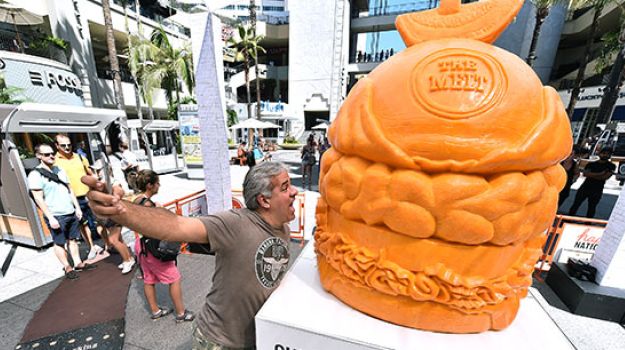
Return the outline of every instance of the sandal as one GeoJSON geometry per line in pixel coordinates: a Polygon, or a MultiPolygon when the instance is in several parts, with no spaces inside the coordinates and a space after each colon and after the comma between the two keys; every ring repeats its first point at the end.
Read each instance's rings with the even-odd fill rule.
{"type": "Polygon", "coordinates": [[[176,316],[175,319],[176,323],[187,322],[192,321],[195,319],[195,315],[193,312],[186,310],[185,310],[183,314],[184,315],[176,316]]]}
{"type": "Polygon", "coordinates": [[[74,270],[73,269],[71,270],[65,270],[65,278],[69,280],[75,280],[79,278],[79,277],[78,273],[74,270]]]}
{"type": "Polygon", "coordinates": [[[89,264],[84,262],[74,267],[74,270],[77,271],[89,271],[93,270],[97,268],[97,265],[93,264],[89,264]]]}
{"type": "Polygon", "coordinates": [[[156,320],[171,313],[172,311],[172,310],[167,308],[161,307],[159,307],[159,311],[151,315],[151,319],[156,320]]]}

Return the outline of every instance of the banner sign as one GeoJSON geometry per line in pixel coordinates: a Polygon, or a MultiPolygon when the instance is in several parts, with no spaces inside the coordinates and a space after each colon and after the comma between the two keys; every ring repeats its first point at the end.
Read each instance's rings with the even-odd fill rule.
{"type": "Polygon", "coordinates": [[[604,232],[605,227],[600,227],[567,223],[562,226],[561,238],[558,244],[556,255],[558,263],[567,263],[569,258],[575,258],[588,261],[592,258],[604,232]]]}
{"type": "Polygon", "coordinates": [[[181,204],[182,215],[188,217],[196,217],[208,215],[207,202],[206,197],[203,192],[200,196],[182,205],[181,204]]]}
{"type": "Polygon", "coordinates": [[[202,156],[200,132],[198,109],[198,105],[180,105],[178,111],[178,117],[180,128],[180,134],[183,157],[186,165],[193,165],[202,166],[202,156]]]}

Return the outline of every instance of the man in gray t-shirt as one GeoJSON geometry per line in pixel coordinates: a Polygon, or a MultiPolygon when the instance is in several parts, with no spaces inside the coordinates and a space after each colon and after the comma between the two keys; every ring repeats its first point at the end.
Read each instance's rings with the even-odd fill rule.
{"type": "Polygon", "coordinates": [[[295,218],[294,200],[298,192],[291,184],[287,169],[283,164],[275,162],[264,162],[248,171],[244,181],[243,192],[247,208],[223,212],[203,218],[193,218],[177,216],[166,209],[140,206],[121,200],[123,193],[115,191],[112,195],[103,192],[106,185],[87,176],[82,181],[91,188],[88,196],[91,208],[97,216],[110,219],[146,236],[163,240],[191,242],[207,244],[216,257],[216,268],[211,289],[206,298],[206,302],[197,319],[193,337],[193,349],[234,348],[253,348],[255,343],[254,316],[280,282],[287,268],[289,259],[288,243],[289,233],[287,223],[295,218]]]}

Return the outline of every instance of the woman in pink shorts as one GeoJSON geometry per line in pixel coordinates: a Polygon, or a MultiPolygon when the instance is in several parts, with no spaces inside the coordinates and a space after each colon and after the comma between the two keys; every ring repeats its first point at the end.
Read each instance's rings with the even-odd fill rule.
{"type": "MultiPolygon", "coordinates": [[[[140,239],[136,239],[135,244],[136,254],[143,272],[144,290],[145,295],[152,313],[151,319],[158,319],[172,312],[173,310],[157,305],[155,283],[169,284],[169,291],[176,313],[176,322],[192,321],[195,317],[193,313],[185,309],[182,297],[181,282],[181,276],[175,261],[162,261],[153,256],[149,251],[143,249],[140,239]]],[[[137,176],[136,185],[142,193],[134,201],[134,203],[146,206],[156,206],[151,197],[158,193],[160,185],[159,179],[157,174],[151,170],[140,170],[137,176]]]]}

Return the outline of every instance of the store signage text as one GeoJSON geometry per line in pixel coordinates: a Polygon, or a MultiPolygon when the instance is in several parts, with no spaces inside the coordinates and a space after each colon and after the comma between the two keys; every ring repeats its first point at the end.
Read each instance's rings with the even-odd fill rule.
{"type": "Polygon", "coordinates": [[[590,260],[599,244],[605,228],[598,226],[593,226],[565,223],[562,228],[561,237],[558,243],[556,256],[559,263],[566,263],[570,257],[585,260],[590,260]]]}
{"type": "Polygon", "coordinates": [[[262,113],[263,112],[271,112],[269,113],[283,112],[284,110],[284,104],[280,103],[281,102],[275,103],[261,101],[261,105],[260,105],[262,113]]]}
{"type": "MultiPolygon", "coordinates": [[[[587,101],[601,99],[603,98],[604,94],[594,94],[592,95],[580,96],[579,100],[582,101],[587,101]]],[[[618,98],[620,99],[625,97],[625,92],[620,92],[618,98]]]]}
{"type": "Polygon", "coordinates": [[[57,89],[63,92],[72,93],[78,96],[82,96],[81,82],[78,78],[67,73],[65,74],[46,71],[40,71],[30,70],[28,71],[30,78],[31,84],[38,86],[46,86],[50,89],[59,88],[57,89]]]}
{"type": "Polygon", "coordinates": [[[590,229],[586,229],[578,236],[574,245],[574,249],[580,249],[592,251],[595,251],[601,239],[601,236],[594,235],[590,233],[590,229]]]}

